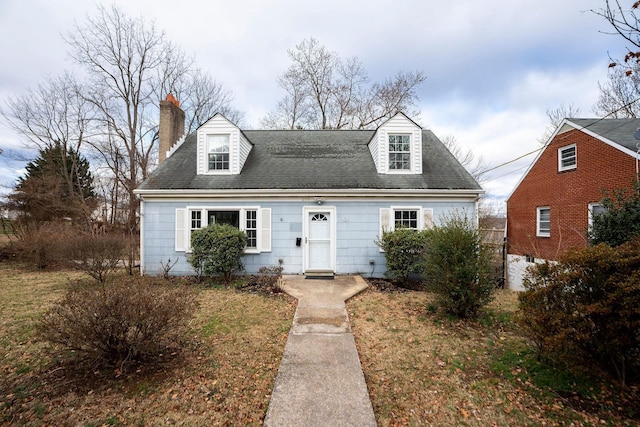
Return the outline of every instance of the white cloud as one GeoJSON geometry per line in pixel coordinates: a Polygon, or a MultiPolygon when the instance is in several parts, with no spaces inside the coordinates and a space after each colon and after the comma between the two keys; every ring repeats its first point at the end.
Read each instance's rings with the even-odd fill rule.
{"type": "MultiPolygon", "coordinates": [[[[421,120],[439,136],[454,135],[462,146],[471,148],[494,166],[508,161],[536,148],[547,123],[546,110],[574,102],[584,116],[592,116],[591,109],[597,95],[597,82],[606,78],[607,51],[617,56],[625,46],[617,38],[599,33],[607,28],[604,21],[587,10],[602,8],[602,0],[521,0],[516,2],[461,0],[456,2],[400,1],[391,7],[387,1],[369,0],[308,2],[247,0],[220,2],[157,0],[114,0],[131,17],[141,16],[151,20],[174,42],[196,58],[197,64],[234,93],[235,108],[245,111],[245,124],[255,127],[282,95],[275,80],[290,65],[286,52],[305,38],[313,37],[342,56],[358,56],[374,81],[389,77],[399,70],[424,70],[429,77],[419,92],[421,99],[421,120]]],[[[4,60],[0,72],[0,108],[7,97],[20,95],[28,87],[34,87],[46,76],[56,75],[73,65],[67,60],[67,47],[60,35],[71,30],[75,22],[82,24],[86,15],[95,14],[96,4],[83,0],[23,0],[0,2],[0,52],[4,60]]],[[[511,191],[527,160],[495,170],[485,187],[495,197],[503,197],[511,191]]],[[[15,147],[17,137],[0,125],[0,147],[15,147]]],[[[0,178],[12,171],[4,166],[0,178]]]]}

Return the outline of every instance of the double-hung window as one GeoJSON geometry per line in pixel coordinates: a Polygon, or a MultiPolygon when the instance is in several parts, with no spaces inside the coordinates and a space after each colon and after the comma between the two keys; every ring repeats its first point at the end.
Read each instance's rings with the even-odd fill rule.
{"type": "Polygon", "coordinates": [[[257,248],[257,210],[245,210],[246,215],[245,230],[248,238],[247,247],[250,248],[257,248]]]}
{"type": "Polygon", "coordinates": [[[407,134],[389,134],[389,170],[396,171],[411,170],[411,137],[407,134]]]}
{"type": "Polygon", "coordinates": [[[194,211],[190,211],[190,218],[189,237],[193,231],[199,229],[203,227],[202,222],[202,211],[200,210],[192,210],[194,211]]]}
{"type": "Polygon", "coordinates": [[[434,226],[433,215],[433,208],[428,208],[420,206],[392,206],[389,208],[380,208],[380,235],[386,232],[394,231],[395,229],[404,228],[418,230],[429,229],[434,226]]]}
{"type": "Polygon", "coordinates": [[[401,228],[418,229],[418,221],[419,209],[405,209],[401,210],[394,210],[394,224],[396,229],[401,228]]]}
{"type": "Polygon", "coordinates": [[[230,153],[229,144],[229,134],[210,134],[206,136],[207,144],[208,171],[228,171],[230,167],[229,151],[230,153]]]}
{"type": "Polygon", "coordinates": [[[537,207],[537,226],[536,235],[539,237],[550,237],[551,227],[551,218],[550,207],[537,207]]]}
{"type": "Polygon", "coordinates": [[[560,172],[575,169],[577,166],[577,155],[576,146],[577,145],[573,144],[568,146],[562,147],[558,149],[558,171],[560,172]]]}

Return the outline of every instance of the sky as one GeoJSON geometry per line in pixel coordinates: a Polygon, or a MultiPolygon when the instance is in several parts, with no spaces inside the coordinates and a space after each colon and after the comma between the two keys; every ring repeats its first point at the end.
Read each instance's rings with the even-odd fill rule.
{"type": "MultiPolygon", "coordinates": [[[[536,154],[510,162],[541,147],[539,140],[550,122],[546,112],[563,104],[578,107],[581,117],[594,117],[593,108],[599,93],[598,84],[606,82],[609,59],[624,57],[624,41],[610,34],[609,24],[590,10],[601,10],[605,0],[458,0],[453,2],[426,0],[399,0],[395,2],[372,0],[199,0],[116,0],[102,5],[116,4],[131,17],[145,17],[166,33],[167,38],[195,57],[196,63],[233,94],[233,107],[244,112],[244,125],[249,128],[259,128],[261,120],[284,94],[275,81],[291,64],[286,52],[310,36],[343,58],[358,57],[373,82],[392,77],[399,71],[423,71],[428,78],[418,89],[420,115],[412,118],[441,138],[453,136],[462,150],[471,150],[493,169],[482,184],[489,201],[499,210],[536,154]]],[[[7,100],[19,96],[49,78],[74,69],[63,35],[96,14],[97,3],[80,0],[0,0],[0,108],[5,108],[7,100]]],[[[7,193],[24,170],[25,163],[12,158],[23,142],[0,119],[0,195],[7,193]]]]}

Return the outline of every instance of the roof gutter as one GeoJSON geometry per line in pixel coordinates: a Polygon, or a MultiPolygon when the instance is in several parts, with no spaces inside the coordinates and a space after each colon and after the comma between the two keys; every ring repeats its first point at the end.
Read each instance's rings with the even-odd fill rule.
{"type": "Polygon", "coordinates": [[[249,198],[313,198],[321,196],[325,197],[348,198],[414,198],[435,197],[445,199],[478,198],[486,191],[479,189],[371,189],[340,190],[336,189],[311,189],[307,190],[285,189],[230,189],[226,190],[216,189],[211,190],[201,189],[178,189],[145,190],[135,189],[134,193],[146,199],[161,198],[183,199],[188,198],[226,199],[249,198]]]}

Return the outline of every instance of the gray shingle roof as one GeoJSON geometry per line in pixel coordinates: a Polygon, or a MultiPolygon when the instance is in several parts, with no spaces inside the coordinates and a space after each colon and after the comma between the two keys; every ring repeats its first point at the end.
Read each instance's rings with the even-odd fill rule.
{"type": "Polygon", "coordinates": [[[367,144],[375,132],[371,130],[244,130],[244,134],[254,145],[241,173],[237,175],[196,175],[196,134],[191,134],[179,148],[166,160],[139,186],[139,190],[187,189],[191,190],[206,189],[375,189],[443,189],[482,190],[479,185],[451,154],[431,131],[423,130],[423,171],[422,175],[396,174],[378,174],[367,144]]]}
{"type": "Polygon", "coordinates": [[[586,127],[589,131],[593,132],[626,148],[635,152],[638,150],[637,145],[640,141],[635,139],[634,135],[640,126],[640,119],[636,118],[614,119],[573,119],[571,118],[567,120],[581,127],[586,127]]]}

